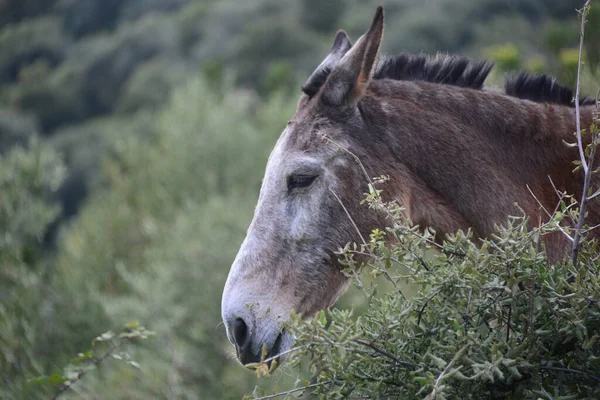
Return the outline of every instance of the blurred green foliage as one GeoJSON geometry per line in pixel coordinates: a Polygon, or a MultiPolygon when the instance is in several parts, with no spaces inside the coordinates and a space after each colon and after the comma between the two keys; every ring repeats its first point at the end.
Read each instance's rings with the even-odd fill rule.
{"type": "MultiPolygon", "coordinates": [[[[256,198],[263,169],[270,147],[295,107],[295,101],[276,93],[266,102],[253,92],[224,87],[221,93],[212,91],[203,80],[194,77],[176,91],[163,110],[154,117],[155,133],[151,140],[136,134],[134,126],[119,125],[119,135],[114,136],[113,158],[102,163],[107,190],[100,190],[87,203],[61,240],[61,249],[43,282],[44,291],[58,295],[18,301],[16,287],[7,291],[29,312],[43,306],[54,323],[37,330],[29,345],[12,336],[25,350],[11,356],[20,360],[27,355],[42,364],[17,374],[10,370],[6,371],[3,387],[14,395],[21,390],[25,398],[35,398],[33,393],[23,390],[25,378],[43,373],[49,376],[72,355],[88,347],[85,343],[108,327],[120,326],[135,318],[150,323],[158,338],[130,351],[132,358],[142,365],[141,371],[130,371],[128,365],[112,363],[109,368],[90,373],[76,386],[78,394],[93,397],[97,392],[114,399],[150,398],[238,398],[255,384],[253,375],[246,372],[234,362],[229,362],[231,350],[220,324],[220,292],[230,264],[244,235],[256,198]],[[62,298],[73,304],[67,311],[62,298]],[[45,352],[32,354],[42,347],[45,352]]],[[[9,321],[42,326],[41,314],[24,317],[10,315],[9,321]]],[[[18,213],[6,211],[5,226],[18,223],[18,213]]],[[[33,157],[21,150],[15,150],[10,157],[33,157]]],[[[27,217],[42,222],[36,214],[26,213],[27,217]]],[[[12,332],[6,327],[0,330],[5,334],[12,332]]],[[[7,165],[2,171],[16,171],[7,165]]],[[[23,227],[38,226],[27,222],[23,227]]],[[[42,171],[52,171],[45,164],[42,171]]],[[[27,175],[22,184],[31,181],[27,175]]]]}
{"type": "Polygon", "coordinates": [[[515,45],[511,44],[503,44],[494,46],[488,49],[489,57],[496,65],[500,70],[508,72],[513,71],[511,72],[517,71],[521,68],[521,64],[519,50],[515,45]]]}
{"type": "MultiPolygon", "coordinates": [[[[90,347],[90,341],[100,333],[137,319],[158,336],[128,350],[142,370],[108,361],[76,384],[73,398],[145,399],[150,398],[188,399],[239,398],[256,384],[255,378],[237,365],[220,323],[220,296],[226,275],[252,215],[267,155],[294,110],[301,83],[324,56],[337,29],[345,28],[355,41],[370,22],[375,4],[361,0],[312,1],[272,0],[43,0],[0,0],[0,218],[3,233],[0,243],[0,399],[44,399],[53,392],[44,386],[27,384],[29,377],[58,375],[73,355],[90,347]]],[[[459,51],[479,58],[486,57],[486,48],[509,43],[512,54],[505,63],[567,77],[571,60],[568,55],[577,44],[577,21],[572,0],[428,0],[387,0],[385,51],[459,51]]],[[[266,387],[290,385],[291,380],[281,374],[260,384],[266,387]]],[[[358,307],[365,301],[350,295],[345,302],[358,307]]],[[[585,89],[596,82],[589,70],[585,73],[585,89]]],[[[590,44],[598,36],[590,27],[590,44]]],[[[591,64],[596,54],[588,47],[591,64]]]]}
{"type": "Polygon", "coordinates": [[[40,356],[38,345],[41,337],[45,336],[46,330],[44,326],[44,299],[49,293],[46,283],[51,272],[44,260],[44,256],[39,244],[44,231],[57,215],[58,207],[47,204],[47,194],[56,190],[63,179],[65,170],[56,153],[34,140],[27,150],[19,146],[6,155],[0,157],[0,225],[2,233],[0,242],[0,398],[29,397],[30,390],[23,377],[29,374],[40,374],[49,360],[40,356]]]}

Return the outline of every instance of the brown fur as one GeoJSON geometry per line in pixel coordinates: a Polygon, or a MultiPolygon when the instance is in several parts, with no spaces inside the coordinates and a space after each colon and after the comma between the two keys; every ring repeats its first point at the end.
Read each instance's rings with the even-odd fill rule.
{"type": "MultiPolygon", "coordinates": [[[[559,200],[550,179],[559,190],[580,197],[583,183],[581,174],[572,174],[572,161],[578,159],[577,149],[567,147],[564,142],[575,142],[575,111],[572,107],[521,100],[501,93],[422,82],[374,80],[357,106],[355,118],[348,118],[347,110],[341,114],[330,109],[324,110],[317,98],[300,113],[300,119],[322,119],[351,125],[346,127],[345,138],[351,140],[353,151],[360,153],[362,162],[372,176],[389,174],[395,184],[388,188],[407,210],[412,220],[421,226],[434,228],[440,238],[459,229],[472,228],[477,237],[488,237],[498,224],[505,224],[509,215],[521,215],[518,206],[529,216],[532,226],[549,218],[529,192],[528,185],[547,210],[554,210],[559,200]]],[[[288,145],[295,148],[304,138],[303,149],[324,145],[317,136],[303,137],[301,132],[288,145]]],[[[594,224],[599,223],[597,201],[591,201],[588,222],[594,224]]],[[[582,126],[591,125],[593,106],[582,107],[582,126]]],[[[361,213],[356,204],[345,205],[357,213],[361,213]]]]}

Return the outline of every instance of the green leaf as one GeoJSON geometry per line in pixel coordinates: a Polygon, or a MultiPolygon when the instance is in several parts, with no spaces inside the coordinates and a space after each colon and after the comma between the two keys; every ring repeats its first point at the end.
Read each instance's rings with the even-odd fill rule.
{"type": "Polygon", "coordinates": [[[125,325],[124,324],[124,328],[131,329],[138,329],[140,328],[140,324],[137,322],[131,322],[125,325]]]}
{"type": "Polygon", "coordinates": [[[92,350],[90,350],[85,353],[79,353],[78,356],[72,359],[71,358],[70,364],[74,364],[74,365],[91,358],[94,356],[94,351],[92,350]]]}
{"type": "Polygon", "coordinates": [[[68,381],[68,379],[64,376],[57,374],[52,374],[54,375],[46,376],[42,376],[35,378],[29,380],[30,383],[42,384],[59,385],[64,383],[68,381]]]}
{"type": "Polygon", "coordinates": [[[94,344],[97,342],[103,342],[112,340],[115,336],[115,335],[112,331],[108,331],[93,339],[92,343],[94,344]]]}
{"type": "Polygon", "coordinates": [[[422,385],[427,385],[429,384],[429,380],[425,377],[415,376],[414,378],[413,376],[413,381],[414,381],[421,384],[422,385]]]}
{"type": "Polygon", "coordinates": [[[326,314],[322,309],[319,313],[319,322],[322,326],[326,326],[327,324],[327,318],[326,314]]]}
{"type": "Polygon", "coordinates": [[[51,375],[48,380],[48,383],[55,385],[64,383],[68,381],[69,380],[65,377],[57,374],[53,374],[55,375],[51,375]]]}

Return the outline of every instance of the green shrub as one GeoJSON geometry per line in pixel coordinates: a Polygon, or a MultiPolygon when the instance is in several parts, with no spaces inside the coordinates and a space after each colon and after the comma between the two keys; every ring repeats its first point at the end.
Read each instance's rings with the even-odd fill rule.
{"type": "Polygon", "coordinates": [[[7,152],[12,149],[15,145],[19,145],[24,146],[28,144],[31,138],[39,132],[39,125],[37,119],[33,115],[21,113],[12,109],[4,108],[0,108],[0,154],[7,152]]]}
{"type": "Polygon", "coordinates": [[[44,232],[57,215],[58,209],[47,202],[48,194],[57,189],[63,179],[64,169],[58,156],[48,148],[32,140],[29,151],[19,146],[0,158],[0,256],[0,398],[10,399],[19,396],[28,397],[30,391],[24,377],[39,374],[44,366],[44,360],[39,360],[36,344],[42,334],[43,321],[39,317],[45,305],[42,300],[49,294],[44,286],[51,272],[43,261],[43,254],[40,250],[40,243],[44,232]]]}
{"type": "Polygon", "coordinates": [[[300,18],[302,23],[314,30],[321,32],[329,33],[338,29],[338,21],[341,15],[340,10],[344,9],[346,0],[336,0],[323,2],[319,0],[302,0],[300,18]]]}
{"type": "MultiPolygon", "coordinates": [[[[580,226],[576,229],[560,226],[562,220],[584,221],[574,199],[564,200],[550,220],[532,229],[526,217],[510,217],[506,226],[499,227],[492,237],[474,242],[470,231],[447,236],[442,246],[434,242],[435,233],[428,228],[424,232],[403,218],[403,209],[394,202],[383,203],[379,191],[370,185],[365,201],[371,209],[388,216],[388,228],[371,232],[369,243],[359,245],[350,243],[338,252],[345,273],[365,293],[369,308],[357,318],[348,310],[334,310],[307,321],[296,315],[287,325],[297,340],[291,364],[312,371],[311,380],[297,380],[296,388],[286,393],[311,391],[313,395],[328,399],[357,398],[384,399],[503,399],[546,398],[551,399],[598,398],[600,394],[600,260],[597,238],[586,237],[586,233],[599,227],[580,226]],[[572,246],[577,246],[579,234],[584,238],[568,259],[565,255],[559,263],[551,263],[545,255],[546,235],[563,235],[576,238],[572,246]],[[388,284],[382,295],[378,281],[365,286],[357,273],[362,271],[388,284]]],[[[265,399],[272,396],[257,388],[252,398],[265,399]]],[[[584,151],[593,159],[597,140],[584,151]]],[[[598,135],[597,119],[588,130],[598,135]]]]}
{"type": "Polygon", "coordinates": [[[546,68],[546,59],[542,56],[538,55],[529,58],[525,61],[524,66],[527,71],[535,73],[542,74],[545,72],[546,68]]]}
{"type": "Polygon", "coordinates": [[[129,114],[143,109],[148,110],[157,109],[169,101],[171,91],[184,82],[195,72],[191,67],[181,61],[165,58],[155,58],[140,65],[131,76],[123,85],[116,109],[119,114],[129,114]]]}
{"type": "Polygon", "coordinates": [[[266,72],[263,85],[263,89],[267,94],[271,94],[275,92],[279,92],[292,93],[298,86],[293,67],[287,62],[282,61],[271,64],[266,72]]]}
{"type": "Polygon", "coordinates": [[[61,62],[64,56],[64,48],[71,43],[62,30],[59,18],[52,16],[45,16],[18,24],[10,25],[0,31],[0,47],[2,51],[0,55],[0,82],[12,82],[20,80],[20,70],[36,61],[45,60],[51,67],[61,62]]]}
{"type": "Polygon", "coordinates": [[[312,380],[297,383],[299,390],[310,385],[314,394],[326,399],[359,398],[446,399],[599,398],[600,390],[600,258],[597,253],[597,241],[584,241],[577,268],[569,260],[557,265],[549,264],[543,252],[543,235],[557,231],[553,222],[529,231],[526,218],[512,218],[507,227],[499,230],[494,238],[475,245],[468,234],[459,233],[448,238],[443,246],[434,245],[432,232],[421,233],[403,220],[397,206],[382,203],[376,198],[370,197],[371,204],[391,216],[389,229],[372,232],[369,243],[358,248],[348,246],[339,253],[351,278],[361,268],[371,275],[386,278],[397,289],[376,295],[376,284],[367,289],[369,308],[365,314],[356,317],[349,311],[336,310],[307,322],[297,318],[290,323],[301,349],[294,357],[294,364],[307,363],[313,375],[312,380]],[[414,297],[402,288],[407,286],[419,289],[414,297]],[[394,237],[391,247],[383,244],[394,237]],[[366,259],[358,254],[372,254],[366,259]]]}
{"type": "Polygon", "coordinates": [[[561,65],[561,71],[562,69],[561,77],[563,81],[574,87],[576,83],[576,79],[578,67],[579,54],[579,50],[576,48],[568,48],[560,51],[559,57],[559,61],[561,65]]]}
{"type": "Polygon", "coordinates": [[[490,59],[495,62],[498,69],[504,72],[513,71],[519,70],[521,65],[520,54],[519,50],[514,44],[509,43],[502,45],[496,45],[486,50],[490,59]]]}

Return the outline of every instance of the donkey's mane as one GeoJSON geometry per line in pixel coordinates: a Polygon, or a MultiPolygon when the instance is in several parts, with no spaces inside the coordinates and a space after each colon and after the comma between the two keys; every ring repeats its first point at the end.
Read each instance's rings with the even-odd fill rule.
{"type": "MultiPolygon", "coordinates": [[[[373,76],[375,80],[389,79],[405,81],[422,81],[481,90],[486,79],[494,64],[487,61],[475,61],[465,56],[439,54],[435,56],[420,54],[402,53],[395,56],[388,56],[379,61],[373,76]]],[[[556,82],[556,78],[546,75],[521,72],[519,74],[507,76],[504,83],[505,94],[509,96],[541,103],[552,103],[570,106],[574,106],[574,94],[572,89],[556,82]]],[[[332,70],[330,67],[320,67],[302,87],[302,91],[311,97],[315,95],[326,81],[332,70]]],[[[583,97],[579,100],[581,105],[595,105],[595,98],[583,97]]]]}
{"type": "Polygon", "coordinates": [[[454,55],[438,55],[434,57],[421,54],[415,54],[403,53],[396,56],[384,58],[378,65],[374,75],[374,79],[389,79],[413,81],[421,81],[465,87],[476,89],[481,89],[486,78],[494,64],[484,61],[474,61],[466,57],[454,55]]]}
{"type": "MultiPolygon", "coordinates": [[[[563,105],[574,106],[574,94],[572,89],[561,85],[556,82],[556,78],[545,75],[522,72],[517,75],[509,76],[505,79],[505,91],[507,95],[536,102],[554,103],[563,105]]],[[[581,105],[595,105],[595,99],[588,97],[583,97],[579,100],[581,105]]]]}

